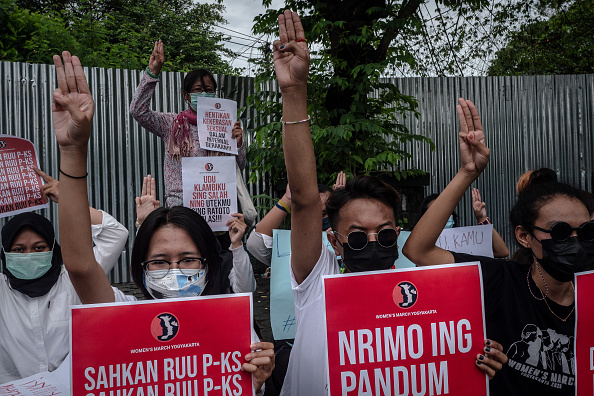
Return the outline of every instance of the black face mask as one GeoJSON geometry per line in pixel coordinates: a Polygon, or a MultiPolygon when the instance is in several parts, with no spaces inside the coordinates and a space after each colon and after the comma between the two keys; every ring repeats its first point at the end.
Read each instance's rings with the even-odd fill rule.
{"type": "Polygon", "coordinates": [[[555,279],[561,282],[568,282],[573,280],[575,273],[591,270],[594,266],[594,242],[587,242],[582,240],[577,237],[571,237],[564,241],[556,241],[552,239],[547,239],[540,241],[542,248],[542,252],[543,258],[537,260],[545,270],[549,274],[555,279]]]}
{"type": "Polygon", "coordinates": [[[344,255],[343,256],[343,262],[346,268],[352,272],[360,272],[382,270],[390,269],[393,265],[399,254],[397,245],[387,248],[381,246],[376,241],[368,242],[366,247],[360,250],[354,250],[349,247],[347,243],[343,244],[344,255]]]}
{"type": "Polygon", "coordinates": [[[329,217],[323,217],[322,221],[323,219],[322,225],[323,231],[325,231],[330,228],[331,224],[330,223],[329,217]]]}

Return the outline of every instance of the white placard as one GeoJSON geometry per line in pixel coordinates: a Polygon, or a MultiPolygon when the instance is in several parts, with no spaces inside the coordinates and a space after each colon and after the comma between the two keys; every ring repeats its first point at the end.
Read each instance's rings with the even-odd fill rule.
{"type": "Polygon", "coordinates": [[[457,227],[448,229],[444,229],[436,242],[436,246],[446,250],[458,253],[463,253],[493,258],[492,238],[493,232],[493,226],[490,224],[465,227],[457,227]]]}
{"type": "Polygon", "coordinates": [[[67,356],[61,366],[52,372],[45,371],[22,379],[0,385],[0,395],[38,396],[52,396],[56,395],[65,396],[70,396],[71,391],[70,382],[70,356],[67,356]]]}
{"type": "Polygon", "coordinates": [[[232,139],[232,128],[237,119],[237,102],[226,99],[199,97],[197,100],[197,125],[199,137],[200,148],[208,150],[228,153],[237,155],[238,151],[236,139],[232,139]]]}
{"type": "Polygon", "coordinates": [[[204,217],[213,231],[228,231],[227,221],[232,218],[231,214],[237,212],[236,161],[235,157],[228,156],[222,157],[185,157],[182,160],[183,205],[195,211],[204,217]]]}

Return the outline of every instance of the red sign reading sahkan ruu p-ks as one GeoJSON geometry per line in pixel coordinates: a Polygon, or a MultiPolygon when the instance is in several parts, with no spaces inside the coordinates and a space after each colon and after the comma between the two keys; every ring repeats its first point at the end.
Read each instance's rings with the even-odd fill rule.
{"type": "Polygon", "coordinates": [[[254,395],[251,375],[241,370],[245,355],[250,352],[252,320],[251,305],[251,293],[230,295],[158,300],[139,302],[89,305],[73,307],[71,324],[72,396],[107,396],[114,395],[139,396],[191,396],[254,395]]]}
{"type": "Polygon", "coordinates": [[[487,395],[487,376],[475,366],[475,356],[482,351],[485,337],[482,295],[482,281],[479,263],[470,263],[386,271],[328,276],[324,278],[329,386],[331,395],[475,395],[487,395]]]}

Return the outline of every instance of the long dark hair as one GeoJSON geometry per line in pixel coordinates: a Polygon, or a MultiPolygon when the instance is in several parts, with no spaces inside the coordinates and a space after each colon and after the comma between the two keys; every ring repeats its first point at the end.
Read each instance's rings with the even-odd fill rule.
{"type": "MultiPolygon", "coordinates": [[[[512,209],[510,213],[510,221],[514,233],[517,226],[521,226],[530,232],[537,218],[541,208],[552,199],[559,197],[565,197],[581,201],[591,214],[589,199],[586,192],[576,188],[568,184],[555,181],[548,181],[546,182],[538,182],[529,184],[519,195],[517,201],[512,209]]],[[[519,248],[512,256],[512,260],[525,264],[529,264],[533,262],[532,250],[523,246],[517,241],[519,248]]]]}
{"type": "Polygon", "coordinates": [[[133,281],[147,299],[153,299],[144,285],[144,271],[142,267],[142,262],[146,261],[146,255],[149,249],[150,241],[154,233],[159,229],[168,225],[180,228],[186,231],[206,259],[206,275],[207,285],[202,295],[215,294],[210,292],[217,288],[221,276],[222,260],[220,253],[220,244],[204,218],[194,211],[188,208],[177,206],[169,208],[162,207],[152,212],[143,222],[137,233],[132,252],[131,263],[131,270],[133,281]]]}
{"type": "Polygon", "coordinates": [[[326,202],[326,210],[333,230],[337,230],[337,224],[339,220],[339,212],[342,207],[352,200],[362,198],[378,200],[393,209],[394,219],[396,220],[399,212],[401,201],[399,193],[393,188],[376,177],[370,176],[357,176],[347,182],[344,188],[337,189],[331,192],[330,196],[326,202]]]}

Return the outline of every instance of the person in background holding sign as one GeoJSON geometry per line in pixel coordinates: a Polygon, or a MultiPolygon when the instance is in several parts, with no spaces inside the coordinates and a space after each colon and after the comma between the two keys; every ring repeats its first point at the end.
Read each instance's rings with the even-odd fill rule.
{"type": "MultiPolygon", "coordinates": [[[[322,226],[321,205],[317,189],[316,165],[307,112],[307,82],[309,66],[309,56],[303,28],[297,13],[287,10],[278,18],[280,40],[274,41],[274,64],[283,104],[283,147],[288,177],[292,192],[291,231],[291,272],[297,322],[296,337],[281,395],[323,395],[327,394],[326,340],[325,327],[320,325],[324,320],[324,305],[322,276],[340,274],[340,268],[335,256],[322,243],[319,232],[322,226]]],[[[397,192],[377,178],[368,176],[359,176],[347,182],[345,188],[333,191],[325,205],[333,232],[328,234],[328,238],[336,252],[342,256],[347,272],[358,272],[374,270],[386,270],[392,267],[398,254],[396,216],[400,206],[400,198],[397,192]]],[[[500,368],[499,355],[495,354],[477,367],[491,376],[500,368]]]]}
{"type": "MultiPolygon", "coordinates": [[[[165,61],[163,42],[160,40],[155,42],[154,49],[150,57],[149,64],[134,94],[130,107],[130,115],[144,128],[164,140],[166,153],[164,168],[164,179],[166,198],[166,207],[183,206],[182,175],[181,157],[228,155],[200,148],[197,127],[197,118],[196,111],[192,106],[192,96],[200,96],[215,97],[217,86],[211,73],[204,69],[193,70],[186,75],[183,83],[182,94],[184,101],[188,104],[188,108],[177,115],[173,113],[162,113],[151,110],[150,103],[152,97],[160,76],[161,69],[165,61]]],[[[238,120],[233,127],[233,138],[237,140],[238,153],[236,160],[239,167],[244,170],[246,162],[246,154],[242,142],[242,130],[238,120]]]]}
{"type": "MultiPolygon", "coordinates": [[[[121,301],[122,293],[112,289],[107,278],[93,257],[90,235],[86,230],[89,219],[85,212],[88,202],[86,172],[88,146],[94,109],[94,103],[79,59],[63,51],[64,65],[57,54],[54,58],[59,88],[54,91],[53,123],[61,154],[62,194],[60,198],[60,234],[64,259],[74,286],[84,304],[121,301]]],[[[165,298],[204,295],[224,294],[229,292],[229,266],[225,266],[219,254],[219,246],[209,226],[201,216],[190,209],[182,207],[158,208],[147,216],[138,232],[132,254],[132,266],[133,276],[148,298],[165,298]]],[[[247,354],[241,369],[251,373],[255,390],[259,392],[274,367],[273,344],[265,342],[255,342],[250,345],[252,352],[247,354]]],[[[232,228],[231,236],[233,247],[240,243],[244,231],[237,222],[232,228]]],[[[217,318],[204,318],[209,321],[217,318]]]]}
{"type": "MultiPolygon", "coordinates": [[[[487,166],[490,151],[485,144],[485,137],[478,112],[472,102],[460,98],[457,111],[460,124],[459,141],[462,163],[459,171],[416,226],[404,247],[404,254],[417,265],[430,265],[480,261],[482,270],[487,335],[501,342],[509,358],[508,364],[490,383],[491,395],[575,395],[574,370],[571,364],[575,321],[573,280],[575,272],[591,269],[594,264],[594,224],[591,220],[584,192],[559,182],[539,183],[529,186],[520,193],[510,216],[517,240],[524,255],[529,259],[527,264],[517,262],[450,252],[435,246],[440,231],[465,192],[487,166]]],[[[486,345],[484,357],[476,363],[481,364],[493,355],[492,345],[486,345]]]]}
{"type": "MultiPolygon", "coordinates": [[[[0,384],[26,377],[45,371],[53,371],[62,363],[69,351],[69,305],[81,304],[63,264],[61,250],[56,240],[51,222],[43,216],[30,212],[16,215],[2,227],[2,241],[0,287],[0,384]]],[[[89,207],[86,212],[90,219],[88,232],[92,235],[93,247],[91,253],[104,277],[112,269],[121,253],[128,237],[128,231],[110,215],[89,207]]],[[[34,171],[44,179],[43,193],[55,203],[59,200],[59,182],[35,167],[34,171]]]]}

